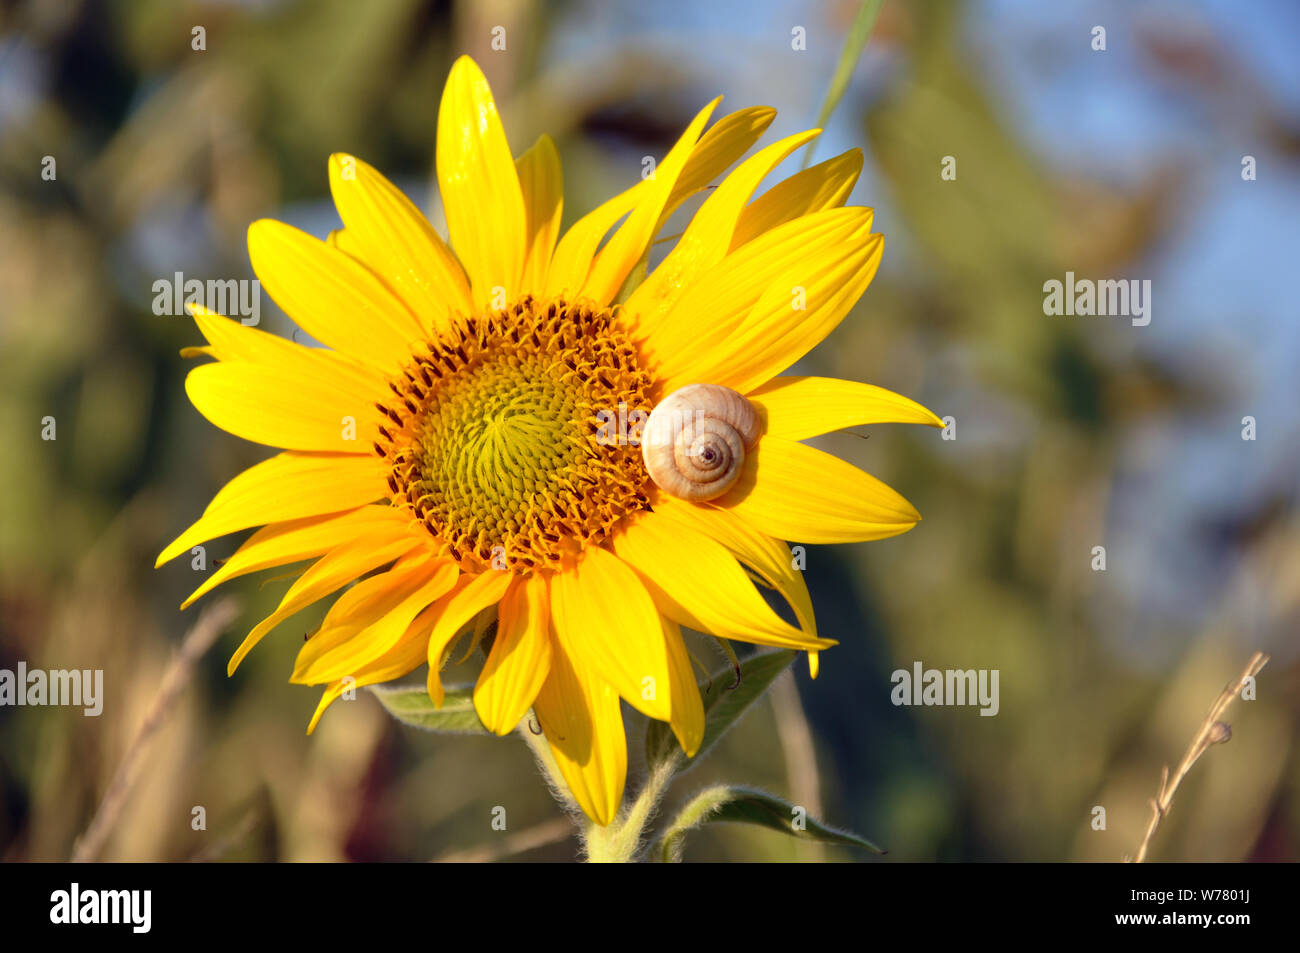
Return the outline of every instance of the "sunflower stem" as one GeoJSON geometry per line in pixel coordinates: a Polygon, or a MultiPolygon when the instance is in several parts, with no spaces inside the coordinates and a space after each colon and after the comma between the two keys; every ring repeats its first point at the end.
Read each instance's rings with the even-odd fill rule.
{"type": "Polygon", "coordinates": [[[529,747],[542,770],[552,794],[564,809],[573,816],[577,817],[581,816],[581,810],[569,795],[567,786],[547,740],[542,732],[534,732],[530,726],[537,723],[535,714],[530,711],[520,723],[516,730],[529,747]]]}
{"type": "Polygon", "coordinates": [[[676,764],[675,759],[669,759],[653,768],[635,802],[622,818],[607,826],[601,826],[588,821],[583,832],[583,837],[588,863],[627,863],[637,860],[645,829],[675,772],[676,764]]]}

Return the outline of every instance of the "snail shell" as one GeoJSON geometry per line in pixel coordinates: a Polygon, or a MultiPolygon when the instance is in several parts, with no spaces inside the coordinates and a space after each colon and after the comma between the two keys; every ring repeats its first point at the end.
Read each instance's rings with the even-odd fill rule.
{"type": "Polygon", "coordinates": [[[739,477],[744,461],[745,452],[756,444],[761,432],[761,422],[753,405],[737,391],[714,384],[692,384],[676,390],[659,403],[650,414],[642,433],[642,456],[650,476],[658,486],[673,496],[696,502],[714,499],[726,493],[739,477]]]}

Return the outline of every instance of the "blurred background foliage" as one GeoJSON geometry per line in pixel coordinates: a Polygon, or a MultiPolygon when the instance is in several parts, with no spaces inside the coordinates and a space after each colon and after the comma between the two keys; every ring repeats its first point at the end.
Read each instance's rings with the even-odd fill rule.
{"type": "MultiPolygon", "coordinates": [[[[919,428],[877,427],[818,441],[901,489],[926,517],[912,533],[877,544],[809,548],[807,574],[823,633],[840,640],[812,683],[802,662],[702,765],[679,781],[668,807],[715,779],[755,783],[876,840],[900,860],[1115,860],[1137,847],[1163,763],[1176,763],[1212,699],[1257,647],[1274,654],[1254,702],[1237,704],[1232,742],[1209,753],[1182,788],[1151,853],[1155,860],[1296,860],[1300,855],[1297,471],[1299,337],[1293,288],[1300,202],[1300,65],[1292,47],[1300,11],[1286,0],[1254,3],[1247,18],[1227,0],[1174,3],[887,2],[845,97],[815,148],[818,159],[861,146],[867,166],[851,201],[873,206],[888,243],[883,269],[853,314],[798,370],[878,382],[956,418],[956,440],[919,428]],[[889,673],[919,660],[928,667],[999,669],[1001,712],[891,706],[889,673]],[[1043,316],[1042,283],[1065,274],[1153,280],[1153,321],[1043,316]],[[1242,156],[1257,158],[1258,181],[1241,179],[1242,156]],[[1258,440],[1241,440],[1244,415],[1257,418],[1258,440]],[[1107,571],[1090,569],[1096,545],[1107,547],[1107,571]],[[942,157],[956,158],[957,180],[940,179],[942,157]],[[1093,26],[1107,28],[1106,51],[1091,49],[1093,26]],[[1107,808],[1106,831],[1090,827],[1095,805],[1107,808]]],[[[202,577],[182,558],[155,572],[152,561],[229,477],[267,454],[211,428],[185,401],[179,349],[199,339],[188,319],[152,314],[153,281],[173,276],[250,278],[243,233],[254,218],[274,215],[322,236],[337,223],[326,189],[327,154],[352,151],[388,173],[442,224],[431,177],[437,99],[453,56],[471,52],[491,78],[516,153],[548,130],[564,157],[567,222],[639,175],[643,154],[661,155],[700,104],[722,91],[730,108],[765,102],[782,110],[766,141],[814,123],[857,2],[640,3],[562,2],[47,0],[0,3],[0,668],[104,668],[104,715],[54,708],[0,709],[0,858],[63,860],[92,815],[193,616],[175,608],[202,577]],[[44,416],[57,418],[57,441],[40,439],[44,416]],[[495,26],[506,28],[507,51],[489,48],[495,26]],[[41,179],[42,157],[56,157],[57,179],[41,179]]],[[[568,859],[576,845],[518,741],[420,735],[389,721],[369,695],[335,705],[313,737],[303,734],[317,692],[286,684],[298,642],[323,609],[285,625],[227,680],[226,655],[287,584],[256,579],[232,584],[244,611],[207,657],[153,744],[102,856],[121,860],[568,859]],[[507,806],[509,833],[490,829],[492,806],[507,806]],[[207,830],[191,829],[193,806],[206,807],[207,830]]],[[[689,839],[686,859],[869,859],[753,829],[719,825],[689,839]]],[[[290,323],[263,297],[263,326],[287,334],[290,323]]],[[[212,561],[237,548],[230,537],[208,545],[212,561]]]]}

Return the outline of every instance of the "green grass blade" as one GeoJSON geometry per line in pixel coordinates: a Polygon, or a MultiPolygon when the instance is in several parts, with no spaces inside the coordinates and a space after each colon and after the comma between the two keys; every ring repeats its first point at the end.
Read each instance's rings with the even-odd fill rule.
{"type": "MultiPolygon", "coordinates": [[[[840,55],[837,66],[817,120],[817,127],[823,129],[844,95],[857,62],[872,32],[876,19],[884,0],[863,0],[840,55]]],[[[810,164],[816,143],[815,139],[805,151],[802,168],[806,168],[810,164]]]]}

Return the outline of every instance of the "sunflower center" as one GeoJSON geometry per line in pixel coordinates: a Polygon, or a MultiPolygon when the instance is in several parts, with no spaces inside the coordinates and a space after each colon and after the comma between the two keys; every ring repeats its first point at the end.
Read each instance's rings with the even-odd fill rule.
{"type": "Polygon", "coordinates": [[[542,303],[528,296],[508,309],[457,320],[453,332],[439,340],[422,343],[390,387],[398,399],[378,407],[385,417],[375,449],[391,466],[388,482],[394,504],[410,508],[444,550],[471,572],[490,567],[520,571],[558,567],[561,559],[588,544],[599,544],[621,518],[648,505],[646,472],[636,440],[620,439],[617,421],[627,419],[628,408],[648,408],[649,376],[638,367],[636,346],[614,324],[611,311],[560,300],[542,303]]]}

